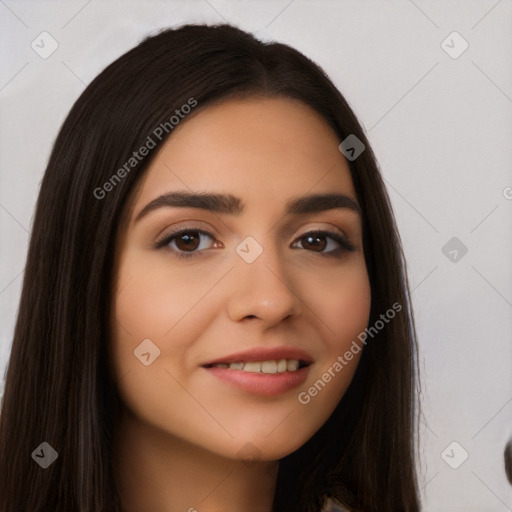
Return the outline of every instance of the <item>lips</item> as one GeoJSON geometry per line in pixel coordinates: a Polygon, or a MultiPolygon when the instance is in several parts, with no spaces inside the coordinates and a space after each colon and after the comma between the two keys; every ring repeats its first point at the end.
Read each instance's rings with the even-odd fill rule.
{"type": "Polygon", "coordinates": [[[304,384],[308,376],[311,366],[307,366],[296,370],[273,374],[247,372],[242,370],[237,370],[215,367],[205,367],[204,370],[215,379],[221,382],[229,388],[235,388],[243,392],[261,396],[274,397],[289,392],[298,387],[304,384]]]}
{"type": "Polygon", "coordinates": [[[264,348],[259,347],[249,350],[230,354],[208,362],[202,365],[204,367],[209,367],[213,365],[222,363],[227,364],[242,362],[242,363],[263,361],[282,360],[298,360],[303,366],[307,366],[313,362],[313,359],[310,354],[303,350],[295,347],[285,347],[264,348]]]}
{"type": "Polygon", "coordinates": [[[242,352],[233,353],[208,362],[202,366],[211,376],[233,387],[248,393],[270,397],[276,396],[288,392],[301,385],[306,381],[313,359],[310,354],[301,349],[287,346],[283,347],[265,348],[260,347],[242,352]]]}

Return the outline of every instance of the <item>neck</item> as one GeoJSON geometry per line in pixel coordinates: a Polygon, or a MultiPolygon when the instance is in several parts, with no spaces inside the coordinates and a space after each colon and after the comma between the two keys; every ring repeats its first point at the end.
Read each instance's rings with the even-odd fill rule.
{"type": "Polygon", "coordinates": [[[279,461],[270,461],[249,463],[224,457],[187,442],[142,421],[123,410],[115,432],[113,452],[114,469],[119,490],[123,512],[133,512],[143,510],[151,510],[155,512],[238,512],[242,510],[249,512],[271,512],[279,461]]]}

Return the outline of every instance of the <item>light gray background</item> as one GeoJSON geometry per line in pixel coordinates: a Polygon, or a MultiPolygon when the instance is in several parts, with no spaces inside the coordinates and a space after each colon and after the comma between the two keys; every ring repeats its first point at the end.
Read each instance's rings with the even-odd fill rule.
{"type": "MultiPolygon", "coordinates": [[[[0,97],[2,115],[0,122],[0,228],[1,234],[0,303],[1,313],[0,366],[2,378],[8,359],[19,298],[34,205],[53,141],[66,114],[83,89],[104,67],[156,29],[191,22],[231,22],[265,39],[274,39],[292,45],[320,64],[335,81],[362,121],[377,156],[392,199],[408,263],[420,345],[423,395],[421,482],[424,511],[504,512],[512,508],[512,489],[507,483],[503,467],[503,448],[512,431],[512,281],[511,277],[512,189],[512,69],[512,0],[452,1],[249,1],[206,0],[178,1],[67,1],[57,2],[0,0],[1,46],[0,97]],[[458,58],[451,58],[441,44],[455,30],[470,44],[458,58]],[[48,31],[60,46],[45,60],[31,48],[32,41],[40,42],[42,31],[48,31]],[[441,250],[455,236],[468,248],[468,253],[452,262],[441,250]],[[464,449],[470,457],[455,470],[442,459],[459,462],[464,449]],[[454,440],[459,444],[443,452],[454,440]]],[[[461,41],[451,36],[444,44],[451,53],[461,51],[461,41]]]]}

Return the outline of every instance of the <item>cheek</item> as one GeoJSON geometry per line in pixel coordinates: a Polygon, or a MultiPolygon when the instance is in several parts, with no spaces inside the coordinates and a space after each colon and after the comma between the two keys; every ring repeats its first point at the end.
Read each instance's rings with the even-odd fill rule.
{"type": "Polygon", "coordinates": [[[346,349],[359,334],[364,331],[368,324],[371,306],[371,289],[365,265],[359,261],[354,265],[323,278],[323,286],[316,287],[314,293],[311,297],[311,304],[315,307],[314,311],[322,321],[327,349],[331,355],[346,349]]]}
{"type": "Polygon", "coordinates": [[[187,372],[191,367],[189,347],[201,329],[200,308],[193,308],[205,292],[201,287],[192,289],[189,282],[155,262],[148,263],[134,253],[127,255],[118,269],[117,293],[114,298],[111,334],[111,350],[118,390],[125,405],[140,417],[163,428],[169,425],[186,425],[186,420],[176,416],[174,408],[168,409],[166,400],[171,396],[177,410],[187,411],[191,404],[178,382],[186,382],[187,372]],[[150,353],[146,360],[148,366],[144,363],[144,353],[150,353]]]}
{"type": "Polygon", "coordinates": [[[217,278],[195,272],[192,286],[190,277],[182,272],[178,272],[159,262],[133,251],[125,257],[118,270],[117,290],[114,301],[111,334],[112,344],[119,373],[123,374],[132,369],[139,370],[140,363],[134,356],[134,352],[144,340],[150,339],[160,351],[158,358],[151,364],[151,368],[172,367],[176,376],[184,376],[187,369],[194,363],[189,349],[211,319],[211,311],[204,308],[207,301],[201,300],[215,284],[217,278]]]}
{"type": "Polygon", "coordinates": [[[313,297],[310,293],[311,303],[315,305],[314,312],[318,319],[317,328],[321,331],[324,344],[324,352],[306,386],[298,397],[300,403],[306,405],[310,412],[325,418],[332,412],[350,384],[364,348],[358,337],[367,328],[371,306],[371,288],[365,266],[359,263],[338,273],[333,273],[328,280],[324,279],[323,294],[320,287],[315,288],[316,293],[313,297]]]}
{"type": "Polygon", "coordinates": [[[150,367],[154,368],[164,352],[163,341],[165,333],[172,329],[175,322],[176,311],[175,307],[170,307],[170,293],[179,293],[175,282],[173,292],[162,272],[155,266],[151,267],[146,264],[143,258],[137,258],[136,252],[126,256],[118,268],[116,292],[114,299],[111,334],[112,346],[118,374],[123,375],[130,371],[140,371],[141,363],[136,357],[135,352],[143,341],[149,339],[157,349],[153,348],[152,357],[161,352],[150,367]]]}
{"type": "Polygon", "coordinates": [[[195,304],[201,296],[201,285],[191,287],[189,281],[163,265],[148,258],[134,254],[120,266],[118,276],[118,291],[115,298],[114,311],[116,323],[136,337],[153,337],[157,339],[163,339],[185,315],[193,309],[195,304]]]}

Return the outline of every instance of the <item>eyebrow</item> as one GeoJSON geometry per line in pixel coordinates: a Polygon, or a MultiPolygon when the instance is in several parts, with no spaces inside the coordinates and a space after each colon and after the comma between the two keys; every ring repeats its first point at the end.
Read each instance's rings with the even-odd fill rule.
{"type": "MultiPolygon", "coordinates": [[[[196,208],[218,213],[239,216],[244,212],[244,204],[241,199],[230,194],[210,193],[198,193],[177,191],[164,194],[149,202],[137,215],[134,222],[138,221],[149,213],[159,208],[166,207],[196,208]]],[[[328,193],[297,197],[287,201],[285,205],[285,214],[303,214],[316,213],[333,209],[349,209],[361,215],[361,210],[357,202],[348,196],[336,193],[328,193]]]]}

